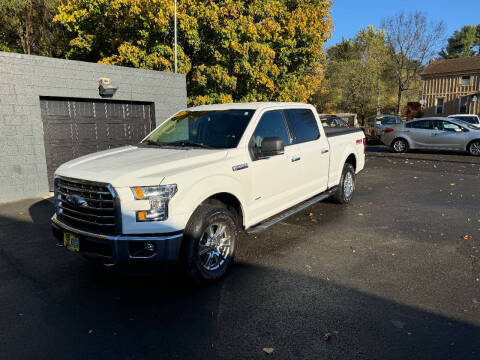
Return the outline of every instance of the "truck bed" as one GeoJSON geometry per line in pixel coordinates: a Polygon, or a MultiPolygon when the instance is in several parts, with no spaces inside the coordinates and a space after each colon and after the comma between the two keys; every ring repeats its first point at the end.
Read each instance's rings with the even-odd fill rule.
{"type": "Polygon", "coordinates": [[[361,128],[333,128],[324,127],[324,130],[327,137],[333,137],[348,134],[359,132],[363,132],[361,128]]]}

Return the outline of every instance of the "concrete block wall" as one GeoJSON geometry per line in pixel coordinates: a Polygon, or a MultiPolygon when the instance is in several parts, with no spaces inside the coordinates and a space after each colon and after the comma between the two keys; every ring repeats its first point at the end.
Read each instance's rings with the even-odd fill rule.
{"type": "Polygon", "coordinates": [[[98,92],[98,80],[102,77],[110,78],[118,88],[112,100],[152,102],[154,106],[156,123],[158,124],[178,110],[186,107],[187,97],[185,75],[162,72],[51,58],[10,53],[0,52],[0,203],[42,196],[48,194],[47,170],[44,143],[43,126],[40,107],[40,97],[45,96],[96,99],[100,99],[98,92]]]}

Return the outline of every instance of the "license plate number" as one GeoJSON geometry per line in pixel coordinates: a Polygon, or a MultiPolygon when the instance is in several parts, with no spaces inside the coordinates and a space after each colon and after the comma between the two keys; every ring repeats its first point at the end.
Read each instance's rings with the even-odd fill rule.
{"type": "Polygon", "coordinates": [[[79,252],[79,240],[78,236],[72,234],[66,233],[64,233],[64,237],[63,238],[64,242],[64,246],[68,249],[75,252],[79,252]]]}

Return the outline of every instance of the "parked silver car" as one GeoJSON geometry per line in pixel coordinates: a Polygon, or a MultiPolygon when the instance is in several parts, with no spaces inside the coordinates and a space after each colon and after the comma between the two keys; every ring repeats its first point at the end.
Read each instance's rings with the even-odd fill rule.
{"type": "Polygon", "coordinates": [[[372,141],[380,140],[383,133],[384,129],[393,125],[397,125],[402,123],[402,119],[396,115],[375,115],[367,120],[366,120],[364,128],[364,132],[368,140],[372,141]]]}
{"type": "Polygon", "coordinates": [[[398,125],[393,125],[385,129],[381,139],[384,144],[391,147],[394,152],[404,152],[410,149],[430,149],[447,150],[468,151],[471,155],[480,156],[480,130],[471,124],[451,118],[423,118],[414,120],[398,125]]]}

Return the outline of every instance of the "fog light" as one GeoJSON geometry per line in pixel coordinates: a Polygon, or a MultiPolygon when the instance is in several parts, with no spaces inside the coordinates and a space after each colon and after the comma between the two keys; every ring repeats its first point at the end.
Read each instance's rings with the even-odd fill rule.
{"type": "Polygon", "coordinates": [[[152,253],[155,251],[155,244],[150,242],[145,242],[144,245],[144,250],[149,252],[153,252],[152,253]]]}

